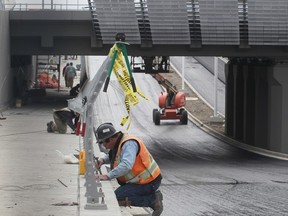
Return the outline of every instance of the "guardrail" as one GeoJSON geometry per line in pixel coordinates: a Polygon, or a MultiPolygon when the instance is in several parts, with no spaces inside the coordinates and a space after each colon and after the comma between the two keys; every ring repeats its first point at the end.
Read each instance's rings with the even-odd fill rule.
{"type": "Polygon", "coordinates": [[[1,11],[1,6],[2,4],[2,10],[24,11],[41,10],[54,10],[65,11],[69,10],[70,11],[89,10],[88,3],[87,1],[87,4],[81,4],[75,3],[77,4],[68,3],[68,2],[65,4],[54,4],[53,2],[49,4],[35,4],[27,3],[9,4],[5,4],[3,3],[1,4],[1,0],[0,1],[0,9],[1,11]]]}

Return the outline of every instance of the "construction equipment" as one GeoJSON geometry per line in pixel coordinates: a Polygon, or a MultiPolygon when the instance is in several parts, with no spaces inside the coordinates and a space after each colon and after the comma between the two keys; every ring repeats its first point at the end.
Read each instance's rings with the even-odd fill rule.
{"type": "Polygon", "coordinates": [[[160,120],[168,120],[179,119],[181,124],[187,124],[188,122],[188,115],[187,111],[184,107],[186,103],[186,99],[185,94],[186,93],[178,91],[176,87],[168,80],[158,73],[154,73],[156,74],[151,74],[158,82],[158,83],[166,89],[166,92],[161,92],[160,96],[159,97],[159,108],[161,109],[153,109],[153,121],[156,125],[160,125],[160,120]]]}

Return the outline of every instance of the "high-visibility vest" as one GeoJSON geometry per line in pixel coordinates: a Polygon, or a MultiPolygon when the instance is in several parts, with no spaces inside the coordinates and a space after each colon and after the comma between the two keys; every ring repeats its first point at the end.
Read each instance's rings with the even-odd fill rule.
{"type": "Polygon", "coordinates": [[[114,168],[117,167],[120,162],[120,159],[122,150],[122,146],[126,141],[131,140],[135,140],[139,145],[139,152],[137,156],[136,157],[135,162],[132,168],[125,176],[119,177],[118,176],[117,180],[123,183],[124,183],[147,184],[157,178],[161,172],[159,167],[158,165],[152,156],[147,149],[145,145],[139,138],[125,134],[124,135],[121,140],[119,145],[114,163],[114,168]]]}

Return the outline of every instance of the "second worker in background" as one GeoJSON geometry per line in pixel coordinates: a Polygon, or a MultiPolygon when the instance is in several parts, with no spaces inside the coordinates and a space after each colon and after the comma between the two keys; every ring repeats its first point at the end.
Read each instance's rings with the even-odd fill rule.
{"type": "Polygon", "coordinates": [[[55,122],[51,121],[47,123],[47,132],[51,133],[58,132],[62,134],[65,134],[67,131],[67,125],[71,128],[73,132],[71,133],[75,133],[76,128],[79,120],[79,113],[77,113],[67,107],[57,110],[53,110],[53,117],[55,122]]]}
{"type": "Polygon", "coordinates": [[[65,75],[67,79],[66,85],[67,83],[66,87],[73,88],[73,84],[75,76],[77,75],[76,72],[76,68],[74,67],[72,62],[70,62],[69,67],[68,65],[65,69],[65,75]]]}

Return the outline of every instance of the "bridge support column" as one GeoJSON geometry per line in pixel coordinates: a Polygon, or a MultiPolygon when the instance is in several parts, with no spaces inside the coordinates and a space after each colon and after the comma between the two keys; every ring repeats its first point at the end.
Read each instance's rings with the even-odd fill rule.
{"type": "Polygon", "coordinates": [[[267,78],[268,70],[268,66],[255,66],[253,69],[255,80],[254,84],[255,86],[255,106],[250,108],[254,108],[255,114],[254,119],[255,123],[254,127],[255,129],[254,146],[259,147],[267,149],[268,133],[268,120],[269,116],[267,108],[269,104],[268,103],[268,82],[267,78]]]}
{"type": "Polygon", "coordinates": [[[288,64],[280,63],[273,67],[272,73],[268,76],[269,84],[268,82],[269,88],[269,105],[268,110],[270,115],[268,128],[269,132],[268,148],[279,152],[288,153],[288,134],[287,130],[288,126],[288,64]]]}
{"type": "Polygon", "coordinates": [[[234,127],[233,123],[233,119],[234,113],[233,115],[234,109],[233,101],[234,89],[234,75],[233,70],[235,66],[232,64],[229,63],[225,65],[226,86],[226,91],[225,110],[225,132],[227,136],[233,137],[233,129],[234,127]]]}
{"type": "Polygon", "coordinates": [[[240,66],[233,69],[234,76],[233,74],[234,81],[234,86],[233,105],[234,109],[233,116],[233,137],[238,140],[243,140],[243,107],[244,109],[243,102],[243,93],[244,93],[243,89],[244,84],[243,77],[243,66],[240,66]]]}
{"type": "Polygon", "coordinates": [[[254,84],[255,80],[253,70],[253,68],[248,66],[249,65],[245,65],[243,73],[244,77],[244,90],[243,107],[244,105],[243,114],[243,142],[248,143],[246,144],[254,145],[254,138],[255,126],[254,128],[255,122],[254,118],[255,114],[255,86],[254,84]]]}
{"type": "Polygon", "coordinates": [[[225,69],[226,77],[226,112],[225,114],[226,118],[225,123],[226,121],[226,134],[232,137],[237,140],[243,140],[243,114],[244,110],[243,101],[244,93],[243,89],[244,85],[244,75],[243,71],[244,67],[242,65],[232,64],[227,64],[225,69]]]}
{"type": "Polygon", "coordinates": [[[225,130],[226,134],[232,138],[250,145],[266,149],[283,153],[288,153],[288,135],[287,131],[288,125],[288,64],[280,63],[276,61],[268,59],[262,59],[236,58],[230,60],[225,69],[226,79],[226,126],[225,130]]]}

